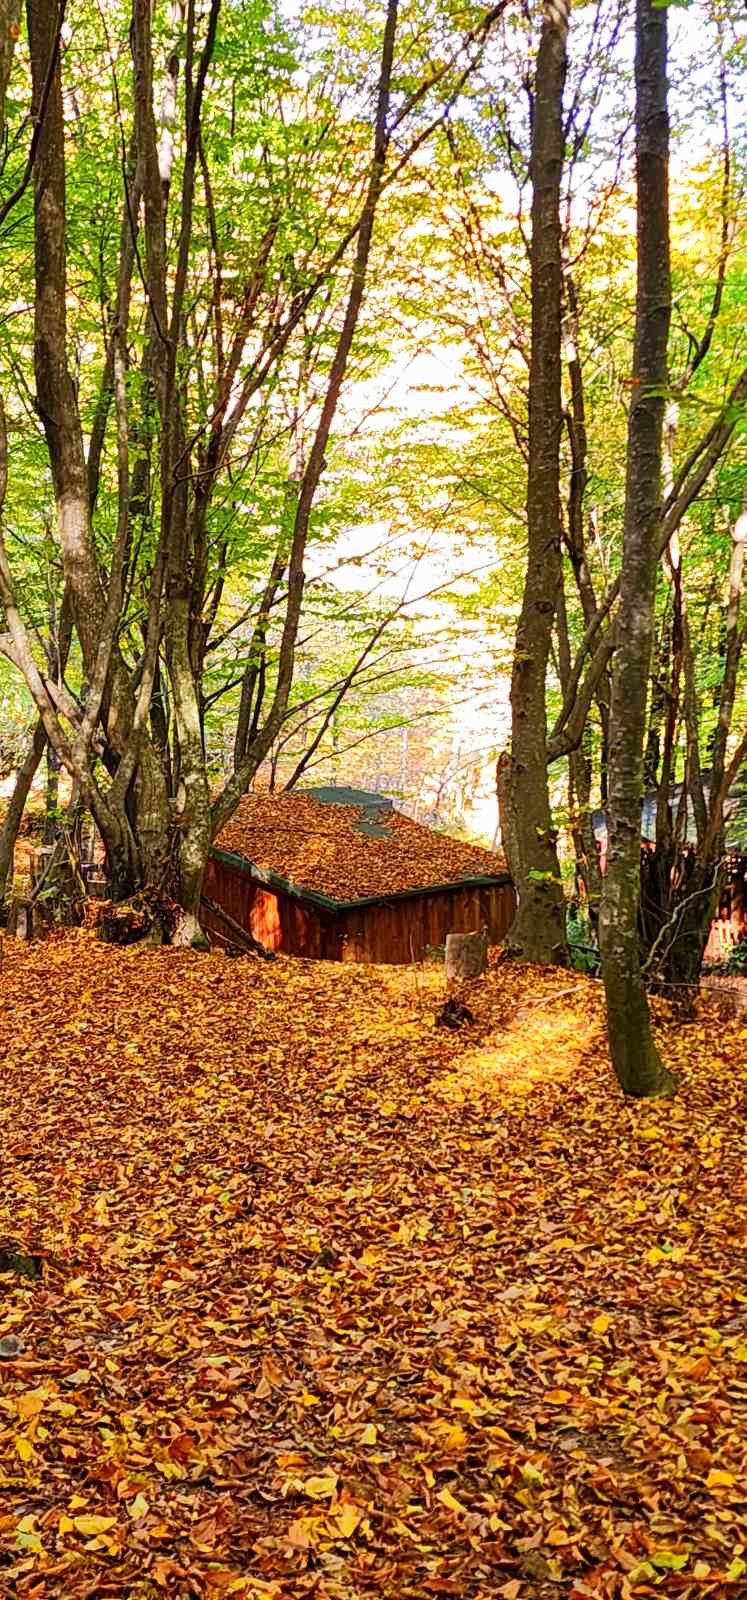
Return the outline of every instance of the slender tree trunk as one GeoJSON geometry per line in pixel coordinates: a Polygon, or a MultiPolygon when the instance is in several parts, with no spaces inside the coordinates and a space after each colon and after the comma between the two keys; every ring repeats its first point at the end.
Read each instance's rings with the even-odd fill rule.
{"type": "MultiPolygon", "coordinates": [[[[28,795],[46,745],[46,733],[41,719],[37,725],[27,754],[17,774],[14,789],[10,798],[0,834],[0,919],[4,920],[8,890],[11,882],[15,847],[28,795]]],[[[7,87],[12,67],[15,47],[18,36],[21,11],[21,0],[0,0],[0,141],[4,137],[7,87]]]]}
{"type": "Polygon", "coordinates": [[[636,0],[636,66],[637,297],[632,399],[629,420],[623,558],[612,683],[609,783],[610,848],[600,919],[600,938],[607,1005],[609,1039],[614,1069],[625,1093],[641,1098],[674,1092],[674,1081],[662,1064],[655,1045],[640,960],[638,922],[640,894],[641,811],[647,694],[653,642],[655,589],[660,531],[662,450],[671,290],[669,248],[667,62],[667,9],[647,0],[636,0]]]}
{"type": "Polygon", "coordinates": [[[4,920],[7,899],[12,880],[14,853],[20,827],[29,793],[47,743],[46,731],[41,720],[37,723],[26,757],[17,773],[14,787],[0,831],[0,919],[4,920]]]}
{"type": "Polygon", "coordinates": [[[560,192],[564,156],[563,95],[566,71],[567,5],[562,1],[545,9],[536,68],[531,160],[532,192],[531,285],[532,297],[532,339],[529,392],[529,446],[527,502],[528,559],[522,607],[517,632],[511,688],[512,723],[510,756],[499,765],[499,797],[505,849],[518,895],[518,910],[506,943],[517,956],[530,961],[565,965],[568,961],[564,897],[550,807],[547,766],[546,675],[561,569],[560,446],[563,418],[561,392],[561,305],[562,297],[560,192]]]}
{"type": "MultiPolygon", "coordinates": [[[[747,514],[743,510],[733,529],[728,592],[724,622],[723,679],[717,694],[719,717],[712,743],[710,783],[706,800],[698,749],[698,718],[695,694],[695,667],[678,549],[674,548],[672,561],[681,613],[681,651],[688,704],[688,756],[686,785],[692,801],[697,837],[696,847],[683,845],[681,837],[672,839],[667,874],[660,868],[657,881],[661,888],[658,923],[649,957],[651,976],[665,984],[698,985],[711,923],[724,881],[724,807],[730,786],[725,756],[731,731],[744,634],[741,621],[745,548],[747,544],[747,514]]],[[[666,838],[656,842],[664,854],[666,838]]],[[[646,863],[651,877],[656,863],[646,863]]],[[[732,772],[735,778],[739,764],[738,758],[732,772]]]]}
{"type": "MultiPolygon", "coordinates": [[[[591,811],[591,794],[592,764],[587,749],[589,729],[587,724],[581,744],[568,754],[570,828],[575,852],[577,886],[582,885],[585,893],[590,925],[596,933],[601,895],[601,874],[591,811]]],[[[562,569],[556,608],[556,619],[559,673],[563,694],[567,694],[571,669],[570,645],[566,604],[564,574],[562,569]]]]}
{"type": "Polygon", "coordinates": [[[56,752],[48,744],[47,749],[46,763],[47,769],[45,803],[44,843],[49,844],[54,842],[58,829],[58,810],[59,794],[60,760],[56,752]]]}

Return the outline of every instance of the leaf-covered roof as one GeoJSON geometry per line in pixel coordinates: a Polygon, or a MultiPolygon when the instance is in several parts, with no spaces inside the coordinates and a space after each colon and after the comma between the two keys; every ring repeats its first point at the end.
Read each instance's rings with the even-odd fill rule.
{"type": "Polygon", "coordinates": [[[435,886],[493,877],[505,878],[506,866],[502,855],[438,832],[411,819],[395,809],[387,798],[358,791],[319,790],[247,794],[216,842],[219,848],[241,857],[260,871],[284,880],[297,889],[344,902],[424,890],[435,886]]]}

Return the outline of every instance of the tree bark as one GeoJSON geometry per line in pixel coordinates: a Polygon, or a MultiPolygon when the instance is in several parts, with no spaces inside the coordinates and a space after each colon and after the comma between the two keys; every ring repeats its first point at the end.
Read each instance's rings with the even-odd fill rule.
{"type": "Polygon", "coordinates": [[[45,809],[44,841],[47,845],[53,843],[57,835],[58,827],[59,778],[61,763],[55,751],[48,744],[46,760],[47,771],[46,780],[45,809]]]}
{"type": "Polygon", "coordinates": [[[18,38],[21,12],[21,0],[0,0],[0,139],[3,135],[5,126],[5,112],[7,88],[11,73],[16,43],[18,38]]]}
{"type": "MultiPolygon", "coordinates": [[[[0,833],[0,917],[5,915],[7,894],[12,875],[15,846],[28,795],[46,745],[46,732],[40,720],[35,729],[29,749],[19,770],[0,833]]],[[[6,96],[20,24],[21,0],[0,0],[0,142],[4,138],[5,124],[6,96]]]]}
{"type": "Polygon", "coordinates": [[[12,882],[14,854],[19,831],[29,793],[47,743],[46,731],[41,720],[37,723],[26,757],[17,773],[14,787],[0,831],[0,920],[6,915],[8,890],[12,882]]]}
{"type": "MultiPolygon", "coordinates": [[[[59,540],[66,583],[87,677],[96,684],[104,658],[106,683],[103,695],[103,721],[115,760],[125,750],[131,730],[135,704],[126,667],[113,642],[118,616],[109,614],[97,560],[91,525],[88,478],[77,399],[67,360],[66,181],[61,70],[58,60],[51,79],[34,169],[35,299],[34,355],[38,409],[46,436],[57,508],[59,540]]],[[[168,801],[164,778],[154,749],[141,737],[130,795],[121,786],[116,798],[120,815],[114,815],[114,789],[109,796],[110,819],[100,815],[114,883],[124,894],[149,876],[159,876],[167,853],[168,801]],[[137,819],[134,832],[125,813],[127,804],[137,819]]],[[[28,0],[28,25],[35,112],[47,87],[47,76],[56,40],[57,8],[53,0],[28,0]]]]}
{"type": "Polygon", "coordinates": [[[564,153],[563,98],[567,61],[568,6],[561,0],[557,6],[547,5],[542,25],[535,77],[532,134],[531,340],[527,509],[528,558],[523,599],[517,632],[511,687],[511,753],[499,766],[499,797],[505,849],[518,895],[517,915],[507,937],[507,946],[516,956],[529,961],[566,965],[569,959],[565,927],[565,904],[549,798],[546,705],[547,666],[561,571],[560,452],[563,417],[561,390],[561,329],[562,291],[560,193],[564,153]]]}
{"type": "Polygon", "coordinates": [[[662,449],[671,297],[669,244],[667,58],[667,9],[647,0],[636,0],[636,64],[637,292],[632,402],[629,415],[623,553],[612,682],[609,775],[609,855],[600,916],[600,940],[607,1005],[608,1033],[613,1064],[623,1092],[641,1098],[673,1093],[674,1080],[663,1065],[655,1045],[640,958],[638,924],[640,896],[641,807],[647,694],[653,642],[655,588],[660,530],[662,449]]]}

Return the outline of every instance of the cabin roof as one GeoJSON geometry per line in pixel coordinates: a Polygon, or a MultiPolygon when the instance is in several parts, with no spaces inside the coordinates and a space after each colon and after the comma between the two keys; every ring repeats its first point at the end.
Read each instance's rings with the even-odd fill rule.
{"type": "Polygon", "coordinates": [[[505,883],[508,879],[505,861],[498,853],[437,832],[405,816],[384,796],[353,789],[322,788],[275,793],[259,792],[246,795],[216,842],[216,855],[239,866],[244,863],[254,878],[323,905],[349,905],[459,886],[505,883]]]}

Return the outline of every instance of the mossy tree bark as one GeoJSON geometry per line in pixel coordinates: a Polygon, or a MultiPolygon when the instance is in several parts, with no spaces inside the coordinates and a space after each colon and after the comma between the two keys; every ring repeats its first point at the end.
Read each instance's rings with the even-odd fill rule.
{"type": "Polygon", "coordinates": [[[511,689],[511,753],[499,763],[498,786],[504,844],[518,896],[517,914],[506,941],[510,950],[523,960],[567,965],[568,951],[565,928],[565,905],[549,799],[546,706],[546,674],[561,572],[560,451],[563,418],[561,390],[561,338],[562,288],[560,199],[564,152],[563,97],[567,64],[568,4],[562,0],[545,6],[535,75],[531,154],[532,205],[531,270],[531,338],[527,507],[528,552],[524,592],[516,639],[511,689]]]}
{"type": "Polygon", "coordinates": [[[632,398],[629,419],[623,552],[610,711],[609,797],[610,840],[600,919],[600,940],[607,1005],[609,1041],[614,1069],[625,1094],[647,1098],[674,1092],[674,1083],[656,1049],[640,960],[639,931],[641,819],[647,698],[653,639],[655,587],[660,537],[662,449],[671,297],[668,178],[669,136],[667,93],[667,9],[646,0],[636,0],[636,88],[637,288],[632,398]]]}

